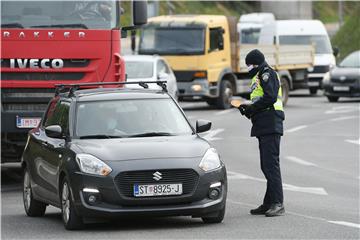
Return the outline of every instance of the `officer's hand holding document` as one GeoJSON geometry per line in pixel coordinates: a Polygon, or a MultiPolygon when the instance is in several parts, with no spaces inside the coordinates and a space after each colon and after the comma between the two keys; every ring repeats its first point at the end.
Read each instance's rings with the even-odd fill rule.
{"type": "Polygon", "coordinates": [[[244,100],[240,98],[233,98],[231,101],[231,105],[234,107],[238,108],[241,114],[246,116],[249,120],[253,114],[252,105],[251,101],[244,100]]]}

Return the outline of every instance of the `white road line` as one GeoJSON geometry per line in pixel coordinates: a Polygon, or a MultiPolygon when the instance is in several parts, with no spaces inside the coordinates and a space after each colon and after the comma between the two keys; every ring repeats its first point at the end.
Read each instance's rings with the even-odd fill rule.
{"type": "Polygon", "coordinates": [[[347,142],[354,144],[360,145],[360,138],[357,140],[344,140],[347,142]]]}
{"type": "Polygon", "coordinates": [[[351,227],[358,228],[360,229],[360,224],[354,223],[343,221],[327,221],[327,222],[340,225],[351,227]]]}
{"type": "Polygon", "coordinates": [[[347,113],[357,111],[359,111],[360,109],[359,107],[351,106],[345,106],[341,107],[334,107],[330,110],[325,111],[325,114],[334,114],[347,113]]]}
{"type": "MultiPolygon", "coordinates": [[[[318,187],[301,187],[289,184],[283,183],[283,189],[286,190],[296,192],[300,192],[313,194],[320,195],[328,195],[328,194],[324,188],[318,187]]],[[[230,171],[227,171],[228,175],[228,179],[241,180],[252,180],[260,182],[266,182],[266,180],[261,178],[254,177],[239,173],[230,171]]]]}
{"type": "Polygon", "coordinates": [[[216,135],[224,131],[224,129],[214,129],[216,130],[212,130],[210,131],[205,135],[202,137],[209,141],[221,140],[223,138],[215,138],[216,135]]]}
{"type": "Polygon", "coordinates": [[[238,109],[232,108],[230,109],[228,109],[220,111],[215,113],[215,115],[222,115],[236,111],[238,109]]]}
{"type": "Polygon", "coordinates": [[[330,121],[340,121],[344,120],[355,119],[359,117],[357,116],[353,115],[355,116],[347,116],[341,117],[330,119],[330,121]]]}
{"type": "Polygon", "coordinates": [[[290,161],[301,165],[308,166],[317,166],[317,165],[311,162],[306,161],[296,157],[292,156],[287,156],[284,158],[290,161]]]}
{"type": "Polygon", "coordinates": [[[284,132],[289,133],[295,132],[308,127],[307,125],[301,125],[287,130],[284,132]]]}

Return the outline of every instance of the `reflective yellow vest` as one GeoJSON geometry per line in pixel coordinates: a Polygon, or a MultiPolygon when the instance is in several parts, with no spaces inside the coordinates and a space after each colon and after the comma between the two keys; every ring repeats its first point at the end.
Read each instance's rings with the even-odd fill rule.
{"type": "MultiPolygon", "coordinates": [[[[250,98],[252,102],[254,102],[261,97],[264,96],[264,92],[262,86],[261,88],[260,80],[257,73],[252,79],[251,86],[252,93],[251,91],[251,93],[250,98]]],[[[279,89],[278,93],[277,100],[273,105],[275,110],[282,111],[283,111],[282,94],[282,92],[281,83],[279,89]]],[[[278,78],[279,80],[279,77],[278,78]]]]}

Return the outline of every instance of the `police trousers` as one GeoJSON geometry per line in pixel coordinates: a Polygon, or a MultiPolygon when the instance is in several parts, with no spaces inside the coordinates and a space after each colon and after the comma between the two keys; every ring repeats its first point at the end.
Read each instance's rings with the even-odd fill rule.
{"type": "Polygon", "coordinates": [[[258,136],[260,156],[261,169],[267,181],[267,187],[265,195],[263,202],[263,205],[268,206],[272,204],[279,203],[283,203],[283,192],[279,158],[280,150],[280,142],[281,136],[278,134],[269,134],[271,135],[258,136]]]}

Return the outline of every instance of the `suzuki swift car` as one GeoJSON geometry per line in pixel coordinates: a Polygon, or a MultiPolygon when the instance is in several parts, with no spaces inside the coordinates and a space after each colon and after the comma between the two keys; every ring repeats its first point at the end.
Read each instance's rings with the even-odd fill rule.
{"type": "Polygon", "coordinates": [[[227,190],[227,180],[226,169],[217,152],[207,141],[197,134],[209,130],[212,122],[198,120],[194,129],[182,110],[171,96],[166,91],[118,88],[96,88],[98,89],[77,90],[72,89],[68,92],[59,94],[51,100],[39,126],[29,132],[27,143],[22,158],[22,165],[24,169],[23,201],[26,214],[32,217],[44,215],[47,205],[52,205],[61,209],[63,222],[66,229],[80,229],[89,219],[126,216],[184,216],[201,217],[205,223],[219,223],[224,219],[227,190]]]}

